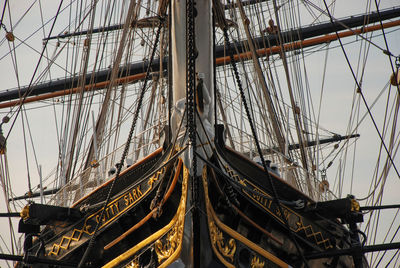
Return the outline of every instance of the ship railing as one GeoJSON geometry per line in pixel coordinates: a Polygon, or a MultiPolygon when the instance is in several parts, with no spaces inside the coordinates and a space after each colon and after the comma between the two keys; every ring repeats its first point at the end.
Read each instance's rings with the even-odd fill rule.
{"type": "MultiPolygon", "coordinates": [[[[311,198],[316,201],[326,201],[338,198],[334,194],[321,179],[317,178],[316,175],[306,170],[296,163],[301,159],[294,160],[289,158],[278,151],[270,149],[271,148],[275,147],[260,141],[261,148],[269,148],[269,150],[271,152],[264,156],[264,158],[271,161],[271,163],[277,167],[276,172],[282,179],[311,198]],[[308,183],[306,179],[306,178],[308,178],[308,183]]],[[[232,137],[232,141],[236,150],[243,154],[257,163],[256,157],[258,156],[252,135],[247,132],[232,125],[227,124],[230,129],[232,137]]],[[[230,141],[225,142],[229,145],[230,141]]]]}
{"type": "MultiPolygon", "coordinates": [[[[69,206],[112,177],[112,169],[116,169],[115,164],[120,161],[125,144],[123,144],[115,150],[101,159],[85,170],[78,171],[72,180],[68,181],[52,198],[48,203],[56,205],[69,206]]],[[[295,164],[293,160],[287,161],[286,157],[278,152],[275,152],[266,156],[270,161],[276,165],[280,176],[287,182],[302,192],[308,195],[317,201],[331,200],[336,197],[330,190],[325,187],[321,187],[322,182],[312,174],[305,170],[300,166],[295,164]],[[308,176],[310,178],[311,184],[304,179],[308,176]]],[[[158,139],[151,138],[159,125],[155,125],[135,135],[131,143],[131,150],[127,157],[124,169],[160,146],[158,139]],[[141,145],[137,146],[140,139],[141,145]]],[[[235,149],[253,159],[253,156],[257,156],[252,136],[242,130],[236,128],[233,132],[232,139],[235,145],[235,149]]],[[[272,148],[263,142],[260,142],[261,148],[272,148]]]]}
{"type": "MultiPolygon", "coordinates": [[[[70,206],[81,198],[86,195],[106,181],[115,176],[116,168],[116,164],[120,161],[125,145],[124,143],[115,150],[97,161],[92,162],[91,166],[83,170],[77,172],[73,179],[69,180],[49,201],[48,204],[63,206],[70,206]]],[[[155,135],[148,135],[153,134],[156,128],[159,128],[159,125],[155,125],[139,133],[133,137],[130,148],[132,148],[126,158],[125,164],[122,170],[123,170],[133,164],[138,160],[160,147],[160,143],[159,139],[149,138],[155,135]],[[136,146],[140,140],[141,146],[136,146]]]]}

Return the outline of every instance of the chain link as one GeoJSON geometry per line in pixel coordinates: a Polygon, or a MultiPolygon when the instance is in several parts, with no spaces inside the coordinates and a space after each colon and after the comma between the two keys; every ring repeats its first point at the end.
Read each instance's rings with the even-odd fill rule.
{"type": "MultiPolygon", "coordinates": [[[[273,182],[271,175],[270,175],[263,156],[262,153],[261,147],[258,140],[256,130],[253,123],[248,105],[245,96],[243,87],[240,79],[239,74],[233,54],[233,50],[229,41],[229,35],[228,37],[227,27],[223,27],[223,31],[225,42],[227,45],[227,49],[236,80],[240,93],[242,101],[249,123],[253,136],[256,145],[257,151],[259,154],[263,167],[266,172],[268,178],[269,186],[272,192],[274,200],[273,201],[277,204],[279,212],[283,215],[283,209],[280,201],[279,200],[279,196],[273,182]]],[[[290,228],[287,219],[284,223],[291,239],[294,243],[299,254],[301,255],[304,265],[308,268],[309,266],[300,248],[296,238],[290,228]]]]}
{"type": "Polygon", "coordinates": [[[186,5],[186,14],[187,22],[186,20],[187,48],[187,100],[188,112],[187,117],[189,137],[192,153],[192,185],[191,189],[192,199],[192,208],[193,248],[193,260],[194,268],[200,267],[200,228],[199,205],[199,179],[197,176],[197,166],[196,143],[196,107],[195,98],[196,100],[195,81],[196,77],[195,62],[197,54],[195,44],[195,18],[197,14],[194,0],[187,0],[186,5]]]}
{"type": "Polygon", "coordinates": [[[1,23],[0,27],[1,26],[7,33],[8,31],[6,27],[5,24],[1,23]]]}
{"type": "MultiPolygon", "coordinates": [[[[150,75],[150,72],[159,40],[161,29],[164,23],[164,18],[160,18],[159,26],[156,33],[156,37],[154,42],[154,46],[152,52],[147,68],[146,73],[138,102],[137,109],[136,109],[125,147],[121,157],[119,164],[117,164],[117,170],[115,178],[112,182],[108,192],[106,200],[100,215],[101,219],[111,198],[112,191],[116,182],[119,178],[122,167],[124,163],[129,150],[131,141],[132,139],[139,113],[144,97],[146,90],[147,83],[150,75]]],[[[88,257],[91,250],[93,248],[97,233],[100,226],[100,220],[97,225],[81,260],[78,266],[79,267],[85,266],[85,262],[88,257]]]]}
{"type": "MultiPolygon", "coordinates": [[[[196,57],[195,48],[195,23],[194,19],[195,15],[194,6],[194,0],[188,0],[186,4],[187,20],[187,98],[188,114],[187,112],[188,120],[187,119],[188,125],[189,138],[191,146],[193,151],[192,166],[193,175],[195,176],[197,169],[197,160],[195,152],[196,146],[196,120],[195,116],[196,112],[195,97],[195,61],[196,57]]],[[[193,186],[196,187],[196,185],[193,186]]]]}

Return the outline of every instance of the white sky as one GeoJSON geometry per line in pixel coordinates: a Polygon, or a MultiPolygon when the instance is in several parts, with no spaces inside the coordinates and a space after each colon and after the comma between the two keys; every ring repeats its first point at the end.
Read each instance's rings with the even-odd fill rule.
{"type": "MultiPolygon", "coordinates": [[[[324,127],[340,134],[347,132],[343,122],[347,122],[349,110],[348,104],[352,102],[352,93],[354,89],[354,81],[349,74],[347,65],[339,47],[330,52],[325,92],[325,100],[323,104],[324,112],[321,119],[324,127]]],[[[57,148],[49,148],[49,139],[54,139],[54,119],[51,107],[44,109],[31,109],[40,105],[26,105],[30,123],[31,130],[36,146],[38,163],[43,166],[44,176],[57,165],[57,148]]],[[[368,116],[359,129],[361,136],[357,146],[358,153],[353,192],[356,196],[363,197],[367,192],[374,170],[379,148],[378,137],[368,116]]],[[[14,1],[10,0],[10,6],[5,15],[4,23],[10,30],[10,24],[14,25],[14,33],[17,38],[16,46],[41,25],[40,16],[39,1],[14,1]],[[23,16],[26,8],[36,2],[27,15],[23,16]],[[10,12],[12,21],[10,22],[10,12]]],[[[8,157],[11,181],[13,185],[13,191],[18,195],[24,194],[27,190],[27,177],[24,152],[24,145],[22,136],[21,119],[19,119],[8,140],[8,157]]],[[[375,47],[371,47],[363,88],[367,102],[371,105],[389,79],[391,71],[387,57],[375,47]]],[[[18,86],[10,55],[3,58],[12,44],[4,40],[4,30],[0,29],[0,91],[18,86]]],[[[19,77],[21,85],[28,84],[39,56],[38,52],[34,52],[23,43],[16,51],[17,63],[19,71],[19,77]]],[[[320,79],[316,79],[314,84],[312,77],[319,77],[322,73],[323,65],[322,56],[326,52],[318,52],[307,59],[309,63],[308,74],[312,87],[320,88],[320,79]]],[[[365,5],[358,1],[337,1],[335,17],[339,18],[348,15],[362,13],[365,5]]],[[[388,179],[389,187],[385,189],[384,204],[399,203],[398,192],[400,188],[400,179],[392,172],[388,179]]],[[[400,41],[399,26],[397,31],[387,35],[390,51],[395,55],[400,55],[400,41]]],[[[44,22],[54,15],[58,5],[58,1],[42,0],[44,22]]],[[[42,48],[43,33],[41,29],[34,35],[25,42],[40,52],[42,48]]],[[[372,111],[380,126],[387,94],[387,90],[372,111]]],[[[358,47],[348,45],[346,49],[353,67],[357,66],[358,52],[358,47]]],[[[38,185],[38,173],[35,167],[30,166],[31,176],[33,186],[38,185]]],[[[3,228],[0,232],[8,240],[8,231],[5,227],[7,223],[4,219],[0,219],[3,228]]],[[[383,6],[392,6],[400,4],[399,0],[382,1],[383,6]]],[[[336,175],[336,171],[332,171],[327,174],[332,183],[336,175]]],[[[373,40],[380,46],[384,46],[383,39],[380,37],[373,40]]],[[[1,196],[0,212],[5,212],[3,196],[1,196]]],[[[11,124],[3,126],[3,132],[8,133],[11,124]]],[[[396,157],[395,162],[400,170],[400,158],[396,157]]],[[[59,33],[63,27],[57,26],[54,33],[59,33]]],[[[9,110],[0,110],[0,118],[9,110]]],[[[382,226],[388,225],[390,220],[383,220],[382,226]]],[[[343,190],[344,195],[349,193],[349,186],[343,190]]],[[[47,36],[51,24],[44,28],[47,36]]],[[[0,7],[4,6],[4,0],[0,0],[0,7]]],[[[345,43],[355,38],[343,39],[345,43]]],[[[0,246],[5,251],[4,245],[0,240],[0,246]]],[[[49,54],[54,47],[50,47],[49,54]]],[[[389,28],[387,32],[393,31],[389,28]]],[[[332,45],[338,46],[336,42],[332,45]]],[[[393,99],[395,92],[391,95],[393,99]]]]}

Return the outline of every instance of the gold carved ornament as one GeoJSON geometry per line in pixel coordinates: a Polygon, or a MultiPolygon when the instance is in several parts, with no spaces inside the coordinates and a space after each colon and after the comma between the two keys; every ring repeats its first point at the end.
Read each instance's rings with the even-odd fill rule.
{"type": "Polygon", "coordinates": [[[300,227],[299,228],[296,232],[299,232],[303,230],[307,238],[313,238],[316,245],[323,245],[325,249],[329,249],[333,248],[329,238],[325,239],[322,233],[323,232],[317,231],[319,232],[315,232],[312,225],[310,224],[306,226],[303,224],[302,219],[301,221],[296,224],[300,227]]]}
{"type": "Polygon", "coordinates": [[[236,267],[233,264],[227,261],[223,256],[232,256],[232,263],[236,250],[236,240],[246,245],[249,249],[274,263],[278,266],[284,268],[288,268],[289,265],[277,257],[241,235],[241,234],[232,229],[228,226],[221,222],[217,215],[215,214],[208,196],[207,171],[206,165],[203,170],[203,177],[202,175],[207,215],[207,217],[212,248],[214,252],[218,258],[226,267],[232,268],[236,267]],[[221,237],[223,240],[222,231],[232,238],[230,240],[227,244],[223,243],[222,242],[219,246],[217,241],[221,241],[221,237]]]}
{"type": "Polygon", "coordinates": [[[261,268],[265,267],[265,263],[264,261],[260,261],[260,260],[258,256],[253,256],[252,260],[251,261],[250,267],[253,268],[261,268]]]}
{"type": "Polygon", "coordinates": [[[161,263],[163,262],[171,256],[176,250],[181,243],[181,239],[183,232],[183,225],[181,225],[182,222],[178,220],[178,221],[174,227],[168,232],[166,239],[163,245],[163,241],[160,239],[155,242],[155,250],[158,258],[158,262],[161,263]]]}
{"type": "Polygon", "coordinates": [[[139,260],[140,259],[136,258],[124,266],[124,268],[140,268],[139,260]]]}
{"type": "Polygon", "coordinates": [[[155,243],[155,249],[160,267],[166,267],[171,263],[178,257],[181,250],[182,243],[183,237],[183,233],[185,218],[186,207],[187,193],[187,186],[189,174],[188,168],[184,167],[182,187],[182,194],[178,210],[176,214],[177,219],[174,225],[171,230],[167,233],[165,240],[163,244],[163,239],[158,239],[155,243]]]}
{"type": "MultiPolygon", "coordinates": [[[[250,194],[243,190],[245,194],[260,205],[263,209],[267,211],[278,220],[285,224],[284,219],[289,220],[290,216],[296,219],[295,226],[289,225],[290,229],[296,233],[298,233],[303,230],[307,238],[312,238],[317,246],[323,245],[325,249],[329,249],[333,247],[329,238],[324,238],[324,237],[321,231],[316,232],[311,224],[305,226],[302,219],[302,216],[296,213],[284,205],[282,205],[283,215],[282,215],[280,210],[272,210],[271,207],[272,201],[267,202],[260,196],[254,194],[250,194]]],[[[263,195],[271,197],[270,196],[251,182],[241,179],[230,167],[226,165],[225,169],[231,177],[235,178],[239,183],[245,186],[249,184],[252,186],[254,191],[259,192],[263,195]]],[[[357,201],[353,200],[356,202],[352,202],[352,208],[357,209],[357,201]]]]}
{"type": "Polygon", "coordinates": [[[233,238],[229,239],[228,243],[226,244],[224,240],[223,234],[217,227],[214,222],[210,222],[209,226],[210,232],[211,241],[213,245],[213,246],[217,246],[220,253],[225,257],[229,259],[230,259],[232,263],[234,260],[234,255],[236,251],[236,242],[233,238]]]}
{"type": "MultiPolygon", "coordinates": [[[[186,210],[187,191],[187,187],[189,174],[188,170],[185,166],[183,169],[182,193],[179,205],[177,212],[172,220],[164,227],[145,239],[134,246],[119,256],[107,263],[103,268],[109,268],[114,267],[127,260],[128,259],[137,259],[137,255],[136,257],[135,254],[147,245],[154,242],[155,249],[158,257],[158,259],[162,258],[164,262],[158,266],[161,267],[165,267],[172,263],[179,255],[181,250],[183,234],[184,218],[186,210]],[[168,237],[171,236],[171,243],[173,240],[176,246],[174,250],[169,250],[169,246],[163,246],[161,240],[162,237],[168,237]],[[170,235],[175,227],[178,227],[177,238],[178,239],[172,238],[175,235],[170,235]],[[159,253],[157,253],[157,249],[158,247],[159,253]],[[164,255],[167,258],[163,258],[164,255]]],[[[181,158],[178,162],[182,163],[181,158]]],[[[180,164],[177,169],[180,170],[180,164]]]]}
{"type": "MultiPolygon", "coordinates": [[[[93,235],[94,231],[90,231],[91,227],[92,227],[89,223],[90,220],[96,219],[96,216],[100,215],[102,208],[91,215],[86,219],[81,229],[74,228],[71,234],[67,234],[62,237],[59,243],[54,243],[51,249],[47,255],[51,255],[58,256],[61,250],[69,250],[70,248],[71,242],[79,242],[84,234],[89,236],[93,235]]],[[[145,192],[138,195],[132,201],[127,204],[125,208],[117,210],[111,217],[107,218],[104,215],[104,219],[98,219],[101,220],[99,230],[103,228],[108,225],[130,208],[138,202],[151,191],[156,181],[159,180],[160,175],[165,172],[165,167],[153,173],[155,174],[151,177],[150,177],[147,183],[149,187],[145,192]]],[[[127,192],[124,193],[110,203],[107,207],[106,210],[110,208],[113,209],[113,205],[117,203],[125,197],[127,192]]],[[[29,215],[29,207],[26,207],[21,213],[21,217],[24,216],[29,215]]],[[[130,194],[130,192],[127,193],[130,194]]]]}
{"type": "Polygon", "coordinates": [[[207,168],[208,167],[204,166],[202,175],[204,191],[206,207],[209,233],[211,241],[212,248],[214,252],[218,258],[226,267],[233,268],[234,266],[232,263],[234,259],[234,256],[236,252],[236,241],[231,238],[227,244],[224,240],[223,234],[218,228],[212,216],[211,209],[211,204],[208,195],[207,172],[207,168]],[[228,262],[225,258],[229,259],[232,262],[228,262]]]}

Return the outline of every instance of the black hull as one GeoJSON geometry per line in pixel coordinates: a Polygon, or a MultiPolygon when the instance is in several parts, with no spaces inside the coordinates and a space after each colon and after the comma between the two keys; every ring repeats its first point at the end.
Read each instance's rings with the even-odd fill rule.
{"type": "MultiPolygon", "coordinates": [[[[208,193],[205,197],[205,203],[209,204],[208,213],[209,226],[222,240],[213,247],[214,252],[226,267],[247,267],[257,265],[261,267],[302,267],[306,261],[309,267],[321,267],[325,264],[329,264],[335,267],[353,267],[353,260],[352,256],[340,256],[310,260],[306,259],[308,255],[317,252],[323,253],[339,249],[346,249],[354,246],[354,237],[349,229],[343,225],[348,220],[353,220],[359,216],[359,212],[346,211],[338,211],[343,207],[338,207],[329,217],[323,214],[324,211],[313,211],[306,208],[295,208],[293,204],[300,200],[305,204],[316,204],[310,198],[288,184],[271,171],[269,173],[281,203],[276,203],[268,176],[262,167],[231,149],[216,145],[217,152],[212,162],[203,176],[204,187],[208,193]],[[283,200],[287,202],[282,205],[283,200]]],[[[336,204],[348,204],[350,200],[340,200],[336,204]]],[[[365,260],[362,267],[368,267],[365,260]]],[[[363,259],[362,254],[356,257],[363,259]]]]}
{"type": "MultiPolygon", "coordinates": [[[[101,218],[105,198],[110,188],[111,180],[101,186],[87,196],[78,201],[72,208],[85,211],[82,218],[74,222],[62,222],[48,221],[31,248],[27,251],[26,256],[32,255],[40,259],[49,259],[59,263],[57,267],[77,266],[83,255],[98,223],[99,227],[95,237],[93,248],[90,253],[86,266],[95,267],[101,267],[130,249],[132,245],[136,245],[161,230],[172,221],[176,214],[180,202],[182,182],[182,163],[177,157],[171,157],[170,151],[163,152],[160,150],[145,159],[138,164],[125,170],[121,175],[112,191],[112,197],[101,218]],[[120,239],[114,245],[110,245],[115,239],[120,239]],[[168,192],[168,199],[161,195],[168,192]],[[64,266],[63,262],[70,265],[64,266]],[[133,233],[132,228],[137,229],[133,233]]],[[[40,260],[33,263],[26,263],[30,267],[48,267],[48,264],[41,264],[40,260]]],[[[153,257],[148,254],[143,253],[143,258],[149,263],[153,257]]],[[[23,224],[31,224],[35,219],[27,217],[23,224]]],[[[19,263],[18,267],[24,267],[24,263],[19,263]]]]}
{"type": "MultiPolygon", "coordinates": [[[[306,261],[309,267],[320,267],[325,263],[338,267],[352,267],[353,261],[350,256],[327,257],[314,260],[306,260],[308,255],[353,247],[351,233],[343,226],[339,216],[329,219],[312,210],[294,208],[287,203],[281,204],[275,202],[267,174],[260,166],[226,147],[217,145],[216,152],[211,160],[206,160],[202,176],[193,178],[177,154],[173,155],[168,151],[155,153],[137,165],[128,169],[122,174],[118,184],[102,218],[99,217],[103,207],[97,205],[109,190],[110,181],[74,204],[73,209],[86,210],[83,218],[70,224],[64,223],[48,222],[31,249],[27,250],[27,256],[34,255],[39,258],[59,262],[55,267],[77,266],[94,234],[94,226],[100,221],[100,226],[93,241],[94,245],[84,266],[89,267],[179,267],[302,267],[306,261]],[[199,180],[198,218],[194,216],[193,202],[191,194],[193,179],[199,180]],[[194,232],[198,232],[199,240],[194,239],[194,232]]],[[[302,200],[306,203],[313,203],[311,199],[288,184],[274,174],[270,173],[279,199],[288,201],[302,200]]],[[[50,267],[40,261],[33,264],[20,262],[18,267],[50,267]]]]}

